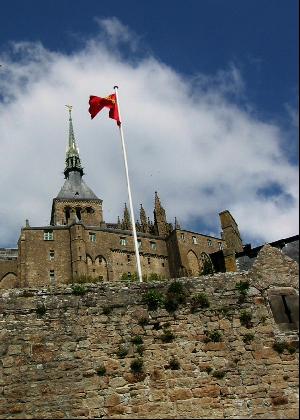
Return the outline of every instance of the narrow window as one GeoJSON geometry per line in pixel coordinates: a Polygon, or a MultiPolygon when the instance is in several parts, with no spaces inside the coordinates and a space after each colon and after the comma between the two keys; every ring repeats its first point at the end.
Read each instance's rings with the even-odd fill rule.
{"type": "Polygon", "coordinates": [[[54,250],[50,250],[49,253],[49,260],[52,261],[54,260],[55,254],[54,250]]]}
{"type": "Polygon", "coordinates": [[[81,209],[82,208],[78,207],[76,209],[76,215],[79,221],[80,219],[81,221],[81,209]]]}
{"type": "Polygon", "coordinates": [[[125,237],[121,237],[120,240],[120,245],[125,246],[127,245],[127,241],[125,237]]]}
{"type": "Polygon", "coordinates": [[[51,230],[44,230],[44,240],[50,241],[53,240],[53,231],[51,230]]]}
{"type": "Polygon", "coordinates": [[[68,206],[65,210],[65,215],[66,221],[68,224],[68,220],[70,219],[70,210],[71,210],[68,206]]]}
{"type": "Polygon", "coordinates": [[[222,242],[218,242],[219,250],[223,250],[223,243],[222,242]]]}
{"type": "Polygon", "coordinates": [[[163,263],[162,261],[162,267],[166,266],[165,265],[164,261],[163,263]]]}
{"type": "Polygon", "coordinates": [[[212,246],[212,242],[209,238],[207,241],[208,246],[211,247],[212,246]]]}
{"type": "Polygon", "coordinates": [[[96,234],[91,232],[89,232],[89,238],[90,242],[96,242],[96,234]]]}
{"type": "Polygon", "coordinates": [[[50,270],[49,275],[50,283],[54,283],[55,281],[55,272],[54,270],[50,270]]]}
{"type": "Polygon", "coordinates": [[[150,257],[148,257],[148,265],[150,265],[151,261],[150,257]]]}
{"type": "Polygon", "coordinates": [[[197,238],[194,236],[192,236],[192,242],[193,244],[197,244],[197,238]]]}
{"type": "Polygon", "coordinates": [[[127,262],[130,263],[131,261],[131,257],[128,253],[127,258],[127,262]]]}
{"type": "Polygon", "coordinates": [[[184,240],[184,233],[181,233],[180,236],[181,240],[184,240]]]}
{"type": "Polygon", "coordinates": [[[157,249],[157,245],[156,242],[150,242],[150,245],[152,250],[156,250],[157,249]]]}
{"type": "Polygon", "coordinates": [[[141,249],[142,245],[142,242],[139,238],[137,242],[138,242],[138,249],[141,249]]]}

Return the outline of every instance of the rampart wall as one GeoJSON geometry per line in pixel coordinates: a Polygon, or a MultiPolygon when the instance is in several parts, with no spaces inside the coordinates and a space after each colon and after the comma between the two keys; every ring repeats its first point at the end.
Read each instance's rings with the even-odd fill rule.
{"type": "MultiPolygon", "coordinates": [[[[173,281],[138,284],[107,283],[75,287],[66,286],[55,289],[16,289],[0,291],[0,418],[139,418],[260,418],[298,418],[298,336],[294,326],[294,306],[290,307],[288,322],[276,314],[276,322],[270,305],[270,291],[287,296],[298,292],[298,264],[274,248],[267,245],[263,248],[250,271],[219,274],[179,280],[184,286],[184,292],[179,288],[169,289],[173,281]],[[144,299],[153,288],[168,301],[167,311],[162,303],[157,309],[150,309],[144,299]],[[244,294],[236,285],[251,284],[244,294]]],[[[273,304],[273,309],[280,311],[280,307],[273,304]]]]}

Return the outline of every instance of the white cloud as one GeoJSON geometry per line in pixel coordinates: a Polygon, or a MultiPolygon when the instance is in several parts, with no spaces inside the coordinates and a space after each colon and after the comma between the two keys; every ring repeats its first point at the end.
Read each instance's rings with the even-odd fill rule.
{"type": "Polygon", "coordinates": [[[206,227],[205,232],[219,234],[218,212],[229,208],[238,223],[245,242],[271,241],[296,234],[298,230],[298,169],[290,164],[282,147],[285,142],[285,134],[278,124],[258,120],[245,106],[239,107],[227,94],[245,95],[245,84],[237,67],[229,63],[229,68],[209,77],[201,75],[189,80],[151,56],[139,58],[138,54],[126,58],[117,47],[120,40],[132,51],[137,49],[136,38],[128,28],[114,18],[98,21],[102,31],[96,38],[87,41],[83,48],[69,55],[50,51],[39,44],[25,43],[12,44],[11,50],[2,55],[0,90],[2,97],[0,104],[0,159],[1,171],[0,194],[0,246],[13,245],[17,242],[20,227],[27,217],[33,227],[49,223],[52,198],[56,196],[63,183],[64,156],[68,133],[68,118],[64,105],[70,102],[73,106],[74,129],[86,174],[85,181],[104,202],[104,214],[106,222],[115,222],[118,215],[122,215],[123,202],[128,201],[121,146],[117,128],[104,109],[92,122],[88,113],[88,95],[106,96],[111,93],[114,85],[118,83],[136,216],[141,202],[152,219],[154,191],[158,191],[171,222],[177,216],[182,226],[189,228],[192,222],[206,227]]]}

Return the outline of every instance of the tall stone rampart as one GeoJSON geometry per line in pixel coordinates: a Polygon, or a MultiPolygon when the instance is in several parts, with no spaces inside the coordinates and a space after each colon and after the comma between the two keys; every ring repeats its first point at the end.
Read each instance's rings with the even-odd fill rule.
{"type": "MultiPolygon", "coordinates": [[[[293,323],[280,323],[280,317],[275,319],[270,304],[270,291],[285,290],[286,297],[298,291],[298,264],[273,247],[264,246],[251,271],[228,273],[177,280],[175,288],[172,280],[142,284],[106,283],[75,287],[67,286],[54,289],[17,289],[0,291],[0,418],[150,418],[298,418],[298,336],[293,323]],[[150,307],[149,293],[153,289],[152,297],[164,296],[168,310],[163,303],[156,309],[150,307]],[[182,291],[178,282],[185,286],[182,291]]],[[[289,321],[295,315],[293,306],[289,314],[289,321]]]]}

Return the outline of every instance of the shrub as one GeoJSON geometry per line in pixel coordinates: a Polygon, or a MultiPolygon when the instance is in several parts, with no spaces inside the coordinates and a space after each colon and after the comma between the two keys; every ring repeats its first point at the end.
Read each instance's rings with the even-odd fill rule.
{"type": "Polygon", "coordinates": [[[160,324],[160,322],[154,322],[153,325],[153,329],[156,330],[160,330],[162,328],[160,324]]]}
{"type": "Polygon", "coordinates": [[[247,334],[246,333],[243,337],[243,340],[245,344],[250,344],[250,343],[254,338],[254,334],[250,333],[247,334]]]}
{"type": "Polygon", "coordinates": [[[251,313],[246,311],[242,311],[240,315],[240,321],[242,325],[248,328],[251,328],[252,326],[252,321],[251,323],[252,318],[252,314],[251,313]]]}
{"type": "Polygon", "coordinates": [[[142,317],[138,320],[138,323],[140,326],[144,326],[148,324],[149,320],[147,317],[142,317]]]}
{"type": "Polygon", "coordinates": [[[191,302],[191,310],[193,313],[196,309],[201,308],[208,308],[210,305],[207,295],[204,293],[200,293],[192,297],[191,302]]]}
{"type": "Polygon", "coordinates": [[[150,290],[144,295],[144,302],[148,305],[148,309],[151,310],[156,310],[163,302],[163,297],[161,293],[154,289],[150,290]]]}
{"type": "Polygon", "coordinates": [[[38,305],[37,303],[36,312],[39,317],[42,317],[46,312],[46,307],[44,303],[39,303],[38,305]]]}
{"type": "Polygon", "coordinates": [[[152,282],[155,281],[160,281],[162,280],[162,276],[157,274],[158,273],[150,273],[147,277],[146,281],[152,282]]]}
{"type": "Polygon", "coordinates": [[[212,373],[212,374],[215,378],[219,379],[223,379],[226,373],[225,371],[221,370],[217,370],[212,373]]]}
{"type": "Polygon", "coordinates": [[[117,352],[117,356],[120,358],[124,358],[126,357],[128,353],[128,349],[124,346],[120,346],[117,352]]]}
{"type": "Polygon", "coordinates": [[[143,344],[143,340],[141,336],[136,336],[132,338],[131,341],[132,343],[138,345],[143,344]]]}
{"type": "Polygon", "coordinates": [[[213,368],[211,366],[207,366],[205,369],[205,371],[209,374],[212,372],[213,368]]]}
{"type": "Polygon", "coordinates": [[[205,335],[207,336],[205,340],[205,342],[210,342],[208,341],[217,342],[221,342],[222,340],[222,336],[221,332],[217,330],[210,331],[212,332],[205,331],[205,335]]]}
{"type": "Polygon", "coordinates": [[[104,315],[108,315],[112,312],[113,308],[108,306],[104,307],[103,308],[103,313],[104,315]]]}
{"type": "Polygon", "coordinates": [[[185,295],[185,292],[183,284],[179,281],[174,280],[170,285],[169,284],[168,291],[166,292],[181,296],[185,295]]]}
{"type": "Polygon", "coordinates": [[[75,275],[70,281],[69,279],[69,283],[76,284],[77,284],[96,283],[102,280],[103,280],[103,276],[93,277],[89,275],[75,275]]]}
{"type": "Polygon", "coordinates": [[[85,287],[83,285],[79,284],[72,284],[71,289],[72,287],[72,293],[75,295],[84,295],[87,291],[85,287]]]}
{"type": "Polygon", "coordinates": [[[134,273],[123,273],[120,279],[123,281],[132,281],[130,282],[138,281],[139,279],[138,275],[135,271],[134,273]]]}
{"type": "Polygon", "coordinates": [[[97,375],[100,376],[104,376],[106,373],[106,369],[104,365],[102,365],[98,367],[96,371],[97,375]]]}
{"type": "Polygon", "coordinates": [[[237,283],[236,282],[235,288],[239,291],[240,295],[239,297],[240,301],[244,301],[246,297],[249,290],[250,284],[248,280],[244,281],[241,281],[237,283]]]}
{"type": "Polygon", "coordinates": [[[143,345],[137,345],[136,348],[137,353],[141,356],[143,355],[145,349],[143,345]]]}
{"type": "Polygon", "coordinates": [[[184,287],[182,283],[178,281],[173,281],[168,288],[165,301],[165,309],[169,312],[175,312],[180,304],[181,304],[185,303],[186,299],[186,292],[184,287]]]}
{"type": "Polygon", "coordinates": [[[175,339],[175,335],[169,330],[165,330],[163,334],[160,336],[161,340],[165,343],[169,343],[173,341],[175,339]]]}
{"type": "Polygon", "coordinates": [[[203,263],[203,267],[199,274],[200,275],[206,275],[213,274],[214,272],[213,266],[211,262],[205,259],[203,263]]]}
{"type": "Polygon", "coordinates": [[[273,348],[277,353],[282,354],[286,349],[290,354],[294,354],[296,351],[296,347],[293,345],[284,341],[277,341],[273,343],[273,348]]]}
{"type": "Polygon", "coordinates": [[[134,374],[141,373],[143,370],[143,360],[141,359],[135,359],[131,362],[130,366],[131,370],[134,374]]]}
{"type": "Polygon", "coordinates": [[[168,367],[172,370],[179,370],[180,368],[180,363],[174,356],[170,361],[168,367]]]}

